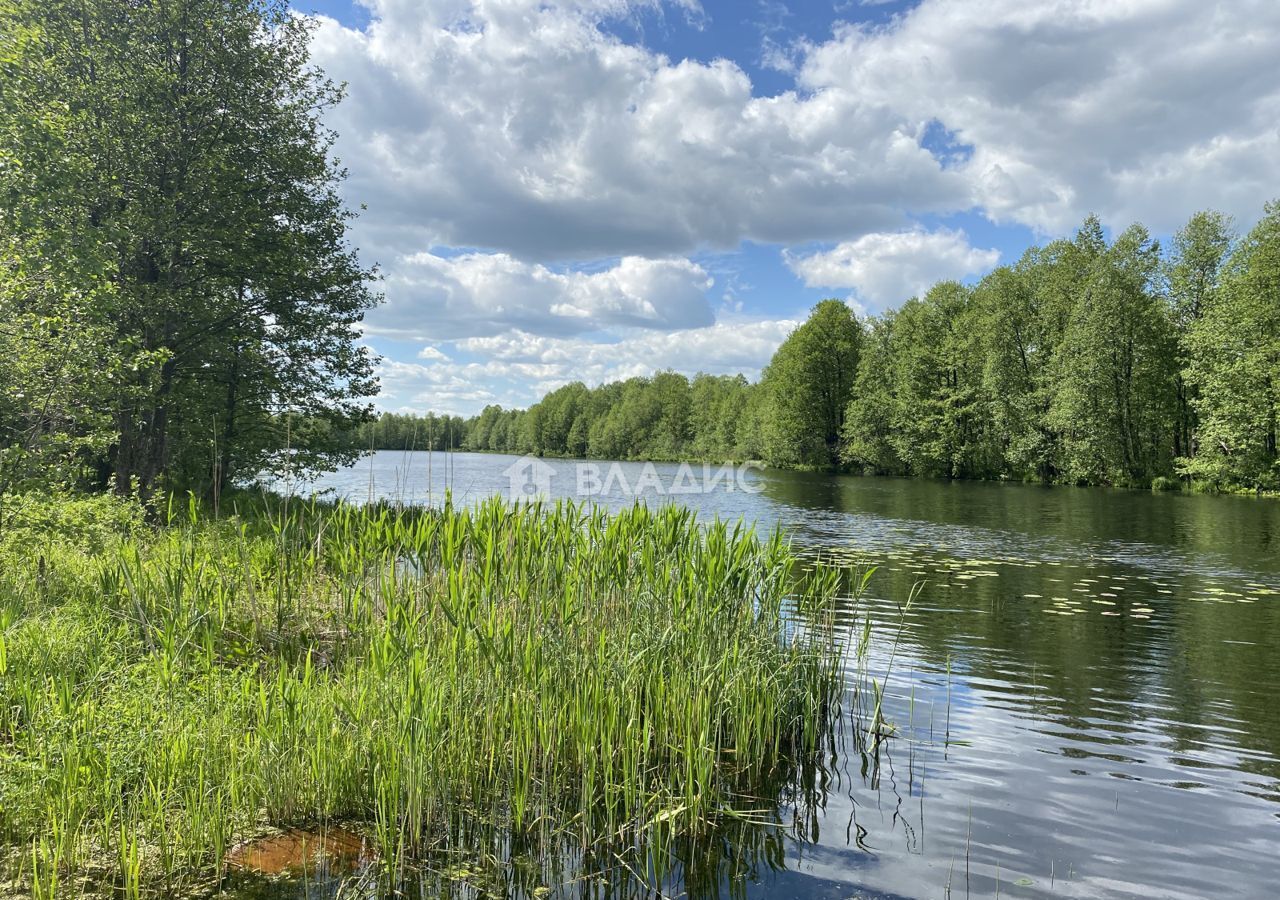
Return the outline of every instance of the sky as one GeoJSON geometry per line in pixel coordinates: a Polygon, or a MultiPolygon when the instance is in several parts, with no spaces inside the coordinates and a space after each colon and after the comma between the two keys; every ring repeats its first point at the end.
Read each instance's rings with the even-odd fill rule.
{"type": "Polygon", "coordinates": [[[364,339],[381,356],[379,409],[472,415],[488,404],[523,407],[571,380],[592,384],[665,370],[757,375],[778,345],[820,298],[841,297],[862,314],[883,313],[942,279],[975,280],[1036,243],[1071,234],[1091,212],[1112,232],[1139,221],[1165,241],[1197,209],[1223,210],[1245,231],[1280,190],[1280,2],[1269,0],[382,0],[295,0],[297,12],[316,17],[311,60],[349,89],[346,101],[325,116],[348,174],[343,196],[359,214],[350,234],[365,263],[379,266],[385,302],[366,317],[364,339]]]}

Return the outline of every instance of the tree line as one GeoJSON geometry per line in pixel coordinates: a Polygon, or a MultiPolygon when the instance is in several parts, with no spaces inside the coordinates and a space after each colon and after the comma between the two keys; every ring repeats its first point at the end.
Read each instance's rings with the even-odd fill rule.
{"type": "Polygon", "coordinates": [[[51,485],[147,494],[172,489],[209,490],[264,469],[321,467],[353,459],[350,431],[369,416],[368,398],[376,392],[372,356],[359,342],[358,322],[375,301],[374,272],[362,266],[345,236],[350,215],[337,192],[345,173],[331,160],[332,135],[321,120],[343,93],[308,62],[309,25],[282,0],[181,0],[129,3],[112,0],[0,0],[0,491],[51,485]]]}
{"type": "MultiPolygon", "coordinates": [[[[1198,212],[1175,236],[1167,252],[1138,224],[1108,241],[1097,218],[1090,217],[1073,237],[1030,248],[1014,265],[1000,267],[972,286],[946,280],[885,314],[860,319],[840,300],[826,300],[783,342],[755,385],[740,376],[684,375],[668,371],[592,388],[576,382],[557,389],[524,411],[489,406],[479,415],[450,426],[458,447],[466,450],[619,459],[762,460],[772,465],[897,475],[1173,488],[1180,480],[1221,489],[1280,490],[1277,432],[1280,421],[1280,204],[1271,203],[1260,222],[1241,239],[1220,213],[1198,212]]],[[[423,445],[427,421],[384,416],[398,448],[423,445]]]]}
{"type": "Polygon", "coordinates": [[[1271,203],[1254,229],[1238,240],[1224,215],[1199,212],[1176,234],[1166,254],[1141,225],[1134,225],[1108,243],[1096,218],[1088,219],[1074,237],[1028,250],[1017,264],[997,269],[972,287],[945,282],[859,329],[859,364],[843,423],[839,460],[867,471],[963,478],[1006,478],[1082,484],[1171,487],[1180,478],[1225,489],[1276,490],[1280,485],[1277,437],[1280,409],[1280,204],[1271,203]]]}
{"type": "Polygon", "coordinates": [[[527,409],[505,409],[496,405],[487,406],[479,415],[464,419],[459,417],[385,413],[358,430],[355,440],[368,447],[387,450],[442,449],[608,459],[684,460],[727,460],[757,458],[759,418],[742,414],[745,408],[754,409],[755,388],[742,376],[697,375],[692,380],[679,373],[664,370],[651,377],[639,377],[591,388],[578,381],[555,390],[527,409]]]}
{"type": "Polygon", "coordinates": [[[468,420],[460,416],[440,415],[429,413],[425,415],[389,413],[382,414],[358,425],[351,436],[351,445],[361,450],[409,450],[456,451],[464,448],[464,438],[468,431],[468,420]]]}

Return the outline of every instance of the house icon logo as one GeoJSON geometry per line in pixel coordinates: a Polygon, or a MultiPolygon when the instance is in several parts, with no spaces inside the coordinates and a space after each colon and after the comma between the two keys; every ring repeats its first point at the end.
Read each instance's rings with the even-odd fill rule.
{"type": "Polygon", "coordinates": [[[549,499],[551,494],[551,481],[555,474],[555,468],[536,456],[524,456],[503,471],[508,481],[508,496],[512,501],[521,500],[549,499]]]}

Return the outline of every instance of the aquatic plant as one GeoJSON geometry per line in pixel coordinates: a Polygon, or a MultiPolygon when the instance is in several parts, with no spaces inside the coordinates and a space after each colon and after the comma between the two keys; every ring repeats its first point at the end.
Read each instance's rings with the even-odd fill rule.
{"type": "Polygon", "coordinates": [[[566,858],[647,884],[661,883],[690,842],[735,825],[774,821],[779,798],[801,796],[841,707],[845,645],[834,625],[835,578],[798,564],[780,535],[761,540],[741,524],[699,523],[687,509],[636,507],[613,516],[574,504],[426,508],[332,505],[267,498],[224,520],[207,519],[195,503],[170,507],[167,525],[93,553],[65,545],[7,545],[0,587],[0,841],[11,846],[10,874],[40,898],[103,887],[132,896],[190,891],[218,877],[230,847],[271,825],[359,822],[378,848],[383,878],[394,883],[416,868],[498,856],[534,861],[525,882],[549,883],[566,858]]]}

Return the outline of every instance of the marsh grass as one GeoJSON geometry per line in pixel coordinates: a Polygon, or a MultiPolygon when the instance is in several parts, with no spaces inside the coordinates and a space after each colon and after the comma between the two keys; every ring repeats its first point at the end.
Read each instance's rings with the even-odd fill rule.
{"type": "Polygon", "coordinates": [[[590,877],[653,886],[673,878],[715,880],[725,868],[693,846],[757,847],[756,859],[780,858],[777,809],[810,791],[842,704],[846,647],[833,626],[836,579],[795,561],[784,541],[720,522],[700,525],[686,509],[637,507],[612,516],[572,504],[423,509],[242,498],[237,515],[213,521],[194,503],[169,508],[165,526],[86,551],[70,541],[8,539],[0,554],[0,841],[9,847],[8,878],[40,899],[100,890],[130,897],[199,894],[218,884],[229,849],[271,825],[354,822],[376,843],[383,891],[423,871],[488,875],[529,890],[590,877]]]}

